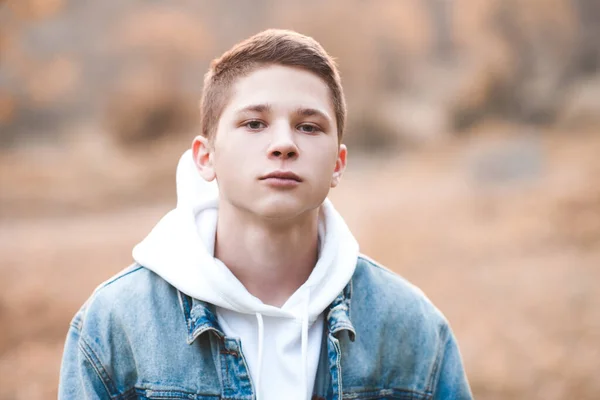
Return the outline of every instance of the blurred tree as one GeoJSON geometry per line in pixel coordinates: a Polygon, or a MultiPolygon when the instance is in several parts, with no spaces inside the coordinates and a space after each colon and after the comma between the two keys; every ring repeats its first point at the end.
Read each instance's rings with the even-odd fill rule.
{"type": "Polygon", "coordinates": [[[600,1],[596,0],[573,0],[573,4],[575,8],[578,18],[578,35],[577,54],[574,71],[576,75],[584,74],[586,75],[598,73],[600,66],[600,1]]]}
{"type": "Polygon", "coordinates": [[[577,22],[570,11],[570,0],[548,0],[529,3],[525,0],[504,0],[498,2],[493,21],[497,33],[507,43],[516,66],[513,79],[508,81],[493,94],[498,98],[493,102],[500,107],[497,111],[509,118],[536,124],[553,122],[561,105],[573,53],[573,27],[577,22]]]}
{"type": "Polygon", "coordinates": [[[431,22],[433,39],[432,50],[434,58],[442,61],[447,60],[453,57],[455,48],[454,37],[454,31],[452,13],[454,5],[454,0],[427,0],[426,3],[432,23],[431,22]]]}
{"type": "Polygon", "coordinates": [[[15,17],[16,17],[22,20],[31,21],[38,21],[52,16],[59,12],[64,7],[64,0],[6,0],[8,6],[13,10],[15,17]]]}
{"type": "MultiPolygon", "coordinates": [[[[197,17],[179,8],[161,5],[153,5],[123,17],[111,37],[114,47],[113,56],[121,60],[116,79],[111,80],[105,117],[109,132],[120,145],[131,146],[151,141],[166,135],[185,132],[191,129],[196,121],[196,112],[195,108],[197,93],[186,90],[183,78],[192,64],[213,50],[213,37],[198,20],[197,17]]],[[[196,79],[201,80],[199,73],[196,79]]]]}

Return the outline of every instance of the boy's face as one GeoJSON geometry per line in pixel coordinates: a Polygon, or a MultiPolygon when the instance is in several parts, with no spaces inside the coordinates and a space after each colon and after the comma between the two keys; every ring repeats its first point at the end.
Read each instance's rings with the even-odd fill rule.
{"type": "Polygon", "coordinates": [[[337,126],[328,86],[315,74],[301,69],[276,65],[260,68],[246,76],[239,78],[233,86],[230,101],[224,109],[218,124],[216,135],[211,142],[200,136],[193,141],[194,157],[203,177],[208,180],[217,179],[220,190],[220,201],[229,203],[236,208],[265,218],[290,219],[301,215],[320,206],[331,188],[338,184],[346,164],[347,147],[338,144],[337,126]]]}

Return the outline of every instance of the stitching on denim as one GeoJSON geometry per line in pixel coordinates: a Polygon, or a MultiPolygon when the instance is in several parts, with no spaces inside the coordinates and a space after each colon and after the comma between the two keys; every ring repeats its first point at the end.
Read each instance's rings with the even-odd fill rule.
{"type": "Polygon", "coordinates": [[[348,308],[348,317],[350,320],[351,310],[351,302],[353,291],[353,279],[351,279],[347,286],[348,290],[348,295],[346,300],[348,308]]]}
{"type": "Polygon", "coordinates": [[[120,395],[119,395],[117,399],[120,400],[131,400],[138,399],[137,394],[135,387],[131,387],[131,388],[127,390],[120,395]]]}
{"type": "Polygon", "coordinates": [[[182,305],[182,310],[187,326],[188,324],[188,328],[190,327],[190,323],[191,305],[190,306],[191,301],[189,297],[181,292],[179,291],[178,291],[181,307],[182,305]]]}
{"type": "Polygon", "coordinates": [[[190,346],[192,344],[197,336],[193,335],[193,331],[192,327],[194,323],[191,317],[191,298],[180,291],[178,291],[178,295],[183,314],[187,329],[187,342],[190,346]]]}
{"type": "Polygon", "coordinates": [[[352,332],[353,334],[354,332],[353,328],[350,324],[342,322],[339,322],[334,325],[334,329],[332,329],[331,333],[334,334],[342,330],[347,330],[352,332]]]}
{"type": "Polygon", "coordinates": [[[338,369],[338,399],[341,400],[343,399],[343,385],[342,378],[341,357],[341,348],[339,345],[339,341],[336,339],[333,343],[335,348],[337,352],[336,359],[336,365],[338,369]]]}
{"type": "Polygon", "coordinates": [[[339,304],[334,307],[330,308],[330,309],[327,315],[326,320],[329,320],[331,317],[332,313],[339,311],[349,310],[348,306],[346,304],[340,303],[342,304],[339,304]]]}
{"type": "Polygon", "coordinates": [[[112,380],[104,367],[101,363],[97,355],[89,344],[80,336],[78,343],[80,349],[88,361],[89,361],[97,375],[103,384],[106,390],[110,397],[118,399],[121,397],[116,388],[116,386],[112,380]]]}
{"type": "Polygon", "coordinates": [[[97,298],[97,294],[103,289],[120,279],[126,276],[139,270],[145,268],[137,263],[133,263],[128,267],[115,276],[97,286],[94,290],[92,294],[85,302],[78,312],[81,314],[80,321],[80,325],[78,328],[80,331],[85,323],[85,320],[87,316],[87,311],[90,304],[97,298]]]}
{"type": "Polygon", "coordinates": [[[225,334],[221,331],[213,311],[207,307],[203,316],[192,317],[193,303],[193,299],[179,291],[180,299],[180,303],[183,308],[184,317],[186,321],[186,325],[188,330],[187,343],[191,345],[199,336],[206,332],[211,331],[215,333],[221,340],[225,334]],[[198,321],[202,321],[198,326],[198,321]]]}
{"type": "Polygon", "coordinates": [[[178,299],[180,307],[184,316],[184,320],[185,318],[187,322],[187,317],[186,315],[184,306],[182,296],[183,296],[181,292],[182,291],[177,290],[178,299]]]}
{"type": "Polygon", "coordinates": [[[206,332],[211,331],[215,333],[220,339],[224,338],[223,334],[217,329],[213,327],[209,326],[206,326],[202,328],[194,331],[189,343],[190,345],[194,341],[201,335],[206,332]]]}
{"type": "Polygon", "coordinates": [[[119,274],[115,276],[109,280],[103,283],[98,289],[99,290],[110,285],[119,280],[143,268],[145,268],[137,263],[133,263],[135,264],[132,264],[119,274]]]}
{"type": "Polygon", "coordinates": [[[363,261],[373,267],[377,268],[394,276],[397,276],[397,274],[380,264],[373,260],[367,256],[360,254],[362,255],[359,255],[358,259],[363,261]]]}
{"type": "Polygon", "coordinates": [[[441,371],[440,370],[440,366],[444,357],[447,343],[450,337],[449,332],[449,328],[447,324],[443,324],[440,328],[440,339],[441,345],[439,346],[435,361],[431,372],[429,381],[426,387],[426,393],[433,394],[437,385],[441,371]]]}
{"type": "Polygon", "coordinates": [[[256,398],[257,392],[257,388],[254,387],[254,383],[250,375],[250,372],[248,364],[243,352],[241,341],[240,339],[236,339],[235,341],[239,350],[238,357],[242,358],[241,359],[242,364],[246,372],[245,377],[249,382],[251,391],[252,399],[256,398]]]}
{"type": "Polygon", "coordinates": [[[431,395],[419,391],[415,391],[408,389],[399,389],[394,388],[390,389],[371,390],[348,392],[343,395],[343,400],[348,400],[365,398],[374,399],[382,399],[389,398],[390,394],[394,399],[407,400],[427,400],[431,398],[431,395]]]}
{"type": "Polygon", "coordinates": [[[79,332],[81,332],[83,325],[83,316],[84,312],[81,308],[75,315],[71,321],[70,326],[79,332]]]}
{"type": "Polygon", "coordinates": [[[138,399],[138,396],[147,396],[150,390],[153,399],[220,399],[219,395],[195,392],[192,392],[188,390],[175,389],[171,390],[159,389],[154,389],[146,384],[142,384],[131,388],[125,393],[129,396],[134,396],[130,399],[138,399]],[[130,391],[133,394],[129,395],[130,391]]]}
{"type": "Polygon", "coordinates": [[[335,304],[335,306],[329,308],[326,318],[327,323],[330,333],[334,334],[342,330],[347,330],[351,341],[354,341],[356,336],[356,332],[354,327],[350,319],[350,303],[349,299],[342,295],[348,290],[344,288],[344,291],[338,298],[342,297],[342,300],[338,301],[337,297],[336,300],[331,304],[335,304]],[[335,320],[332,325],[331,320],[335,318],[334,313],[342,313],[347,319],[347,321],[343,321],[335,320]]]}

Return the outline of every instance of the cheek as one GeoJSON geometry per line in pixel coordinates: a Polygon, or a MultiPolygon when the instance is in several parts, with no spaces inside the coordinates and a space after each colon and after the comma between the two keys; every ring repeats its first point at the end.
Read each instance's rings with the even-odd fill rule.
{"type": "Polygon", "coordinates": [[[233,168],[232,165],[235,159],[235,155],[226,149],[222,148],[216,148],[213,158],[213,166],[216,177],[219,181],[219,184],[225,183],[225,181],[229,179],[229,177],[232,173],[233,168]]]}
{"type": "Polygon", "coordinates": [[[328,185],[332,177],[333,172],[335,168],[336,161],[336,157],[332,156],[330,152],[319,154],[313,154],[315,155],[308,164],[311,166],[313,176],[314,176],[324,185],[328,185]]]}
{"type": "Polygon", "coordinates": [[[228,136],[219,140],[215,143],[214,160],[216,167],[220,169],[227,168],[228,165],[237,160],[240,159],[240,154],[243,151],[239,149],[244,147],[243,145],[237,144],[233,141],[231,135],[228,136]]]}
{"type": "Polygon", "coordinates": [[[253,159],[247,146],[242,144],[234,146],[217,148],[213,161],[214,170],[218,184],[223,187],[228,191],[235,191],[246,186],[246,183],[256,174],[256,162],[252,162],[253,159]]]}
{"type": "Polygon", "coordinates": [[[319,157],[321,161],[321,167],[331,172],[335,169],[338,154],[337,147],[331,148],[334,146],[323,146],[323,150],[319,157]]]}

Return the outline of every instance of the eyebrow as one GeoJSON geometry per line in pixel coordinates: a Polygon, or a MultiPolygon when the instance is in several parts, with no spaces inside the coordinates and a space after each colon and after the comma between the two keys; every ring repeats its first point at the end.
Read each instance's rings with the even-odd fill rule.
{"type": "Polygon", "coordinates": [[[325,113],[316,109],[310,108],[300,108],[296,110],[296,113],[300,116],[308,117],[313,116],[317,116],[322,118],[328,121],[331,121],[331,118],[325,113]]]}
{"type": "Polygon", "coordinates": [[[264,113],[268,113],[272,110],[272,106],[269,104],[257,104],[253,105],[250,105],[246,107],[239,109],[236,113],[236,114],[249,112],[264,113]]]}
{"type": "MultiPolygon", "coordinates": [[[[267,103],[261,104],[255,104],[244,107],[236,111],[236,114],[240,114],[252,112],[259,113],[270,113],[272,110],[272,105],[267,103]]],[[[332,122],[332,120],[327,113],[321,111],[317,109],[311,108],[302,108],[302,107],[295,110],[297,115],[305,117],[317,116],[322,118],[329,122],[332,122]]]]}

